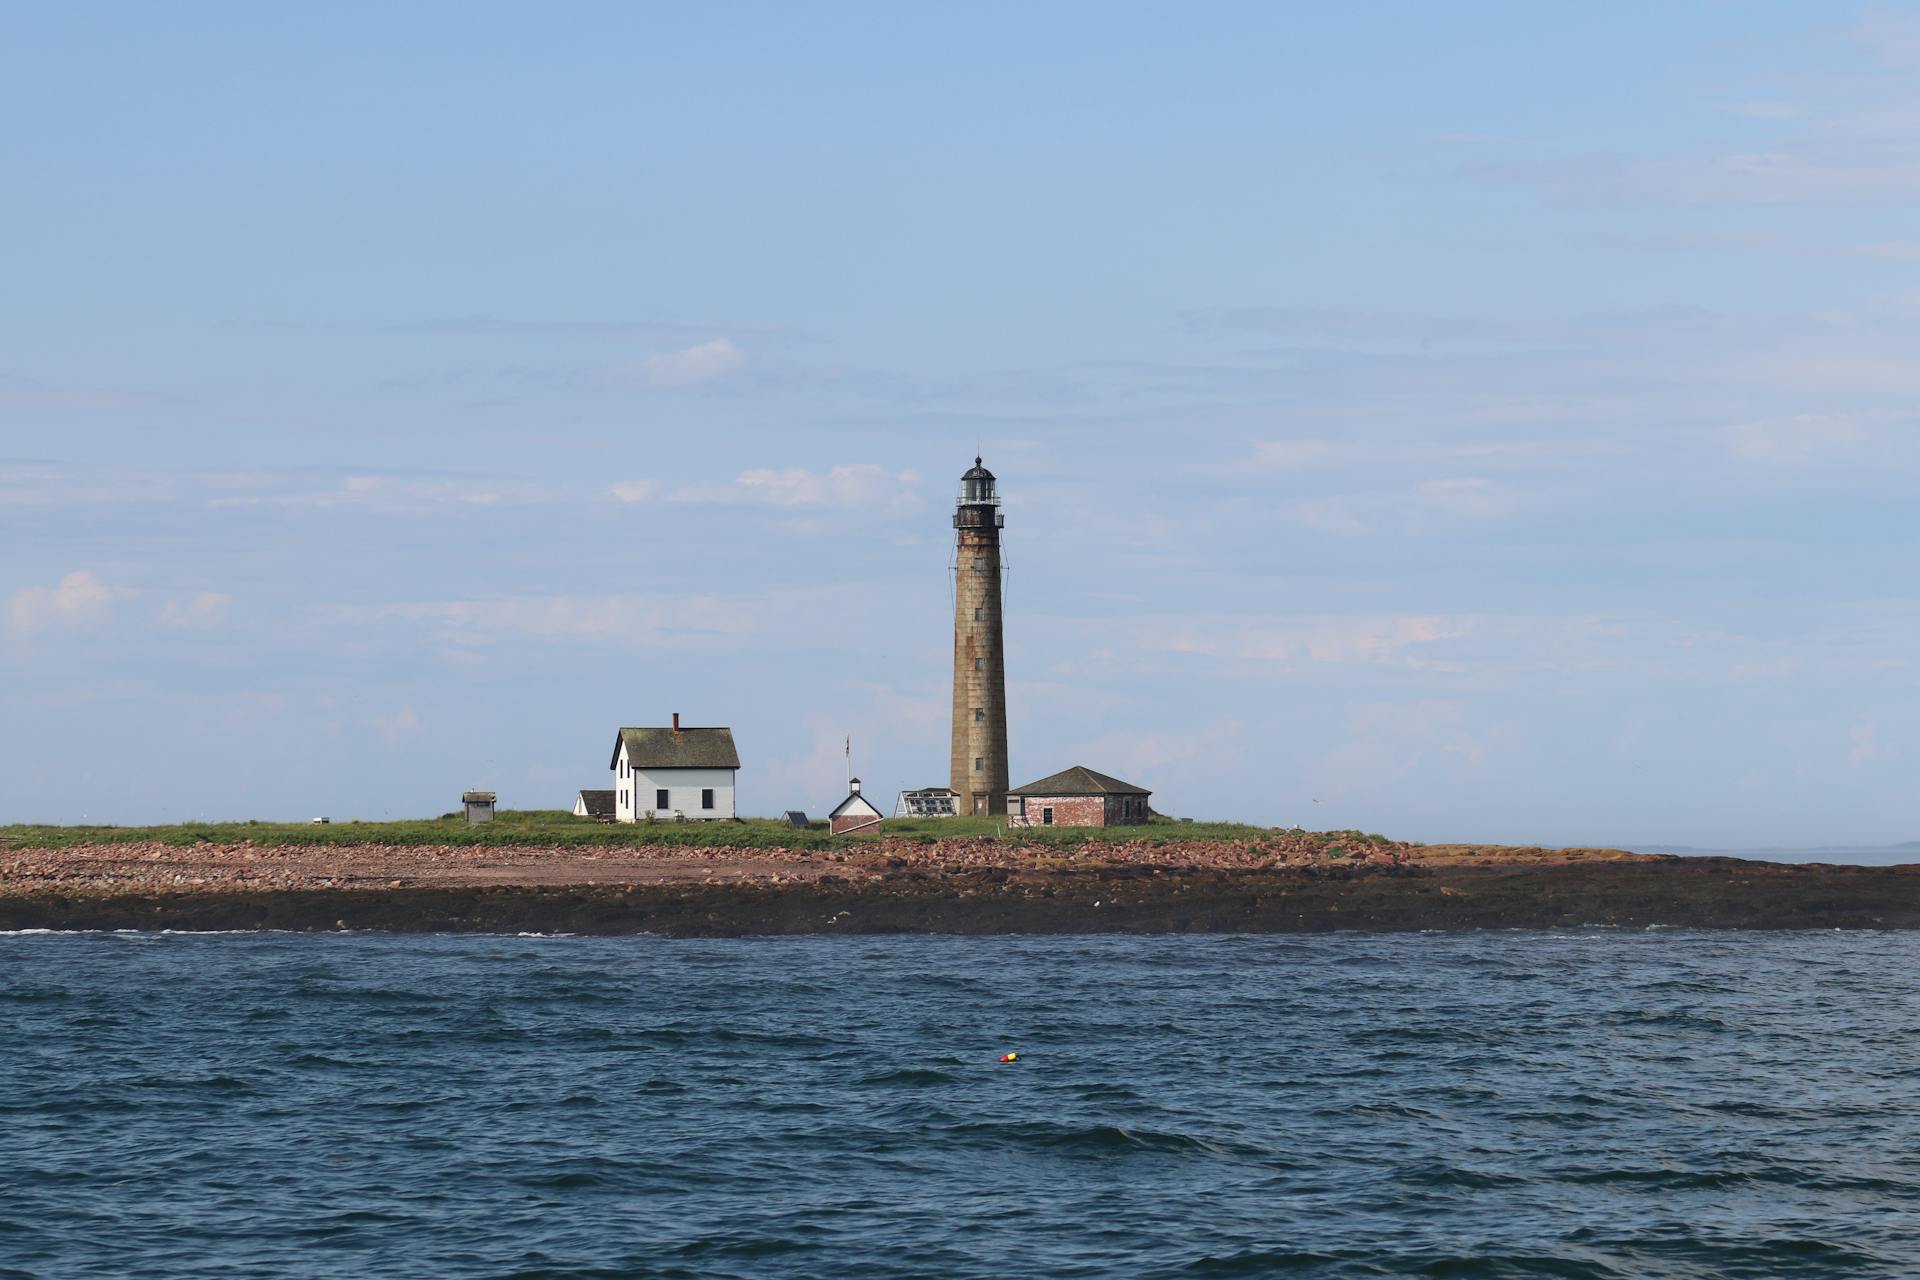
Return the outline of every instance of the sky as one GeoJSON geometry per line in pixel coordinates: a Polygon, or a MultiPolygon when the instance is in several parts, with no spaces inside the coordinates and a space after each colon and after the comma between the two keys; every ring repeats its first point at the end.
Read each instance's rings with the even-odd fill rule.
{"type": "Polygon", "coordinates": [[[1920,840],[1920,541],[1920,5],[1749,4],[510,4],[12,3],[0,20],[0,823],[420,817],[487,786],[509,807],[567,807],[579,787],[606,786],[615,728],[669,720],[734,728],[742,813],[831,808],[853,767],[873,794],[946,781],[951,635],[949,516],[961,473],[981,454],[1005,495],[1011,768],[1017,784],[1081,763],[1150,788],[1163,813],[1447,840],[1779,846],[1920,840]]]}

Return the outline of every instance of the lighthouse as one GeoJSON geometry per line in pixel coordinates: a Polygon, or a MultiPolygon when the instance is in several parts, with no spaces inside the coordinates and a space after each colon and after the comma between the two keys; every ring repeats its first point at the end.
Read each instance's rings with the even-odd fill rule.
{"type": "Polygon", "coordinates": [[[953,522],[956,533],[955,580],[955,633],[950,784],[962,813],[1004,814],[1010,785],[1007,742],[1000,532],[1004,524],[994,475],[976,457],[974,466],[964,474],[953,522]]]}

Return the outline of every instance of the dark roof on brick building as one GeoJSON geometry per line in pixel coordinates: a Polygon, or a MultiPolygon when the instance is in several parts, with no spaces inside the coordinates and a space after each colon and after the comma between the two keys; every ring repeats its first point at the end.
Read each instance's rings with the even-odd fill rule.
{"type": "Polygon", "coordinates": [[[1020,796],[1150,795],[1148,790],[1081,766],[1076,766],[1013,790],[1008,794],[1020,796]]]}
{"type": "Polygon", "coordinates": [[[622,743],[626,746],[630,765],[642,769],[675,768],[716,768],[739,769],[740,763],[730,727],[683,728],[676,730],[670,727],[628,727],[618,731],[609,769],[617,766],[622,743]]]}

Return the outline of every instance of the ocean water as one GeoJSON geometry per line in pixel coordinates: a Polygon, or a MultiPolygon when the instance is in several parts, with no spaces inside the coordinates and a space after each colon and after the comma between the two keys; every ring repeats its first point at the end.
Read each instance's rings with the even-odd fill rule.
{"type": "Polygon", "coordinates": [[[361,935],[0,935],[0,1276],[906,1277],[1115,1276],[1915,1276],[1920,1267],[1920,935],[1592,932],[1320,937],[825,938],[709,941],[361,935]]]}

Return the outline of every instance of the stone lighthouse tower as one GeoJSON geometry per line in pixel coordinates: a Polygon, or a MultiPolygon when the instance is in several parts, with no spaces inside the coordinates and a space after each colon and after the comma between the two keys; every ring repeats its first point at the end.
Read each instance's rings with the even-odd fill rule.
{"type": "Polygon", "coordinates": [[[950,786],[959,796],[955,806],[961,813],[1004,814],[1010,787],[1006,714],[1000,533],[1004,523],[994,477],[976,456],[974,467],[965,473],[953,522],[957,535],[954,601],[956,605],[950,786]]]}

